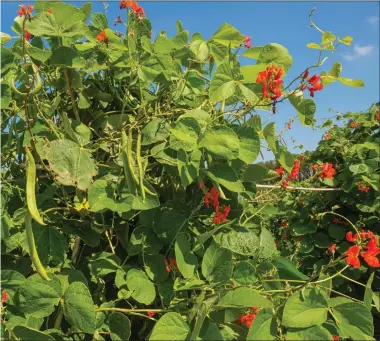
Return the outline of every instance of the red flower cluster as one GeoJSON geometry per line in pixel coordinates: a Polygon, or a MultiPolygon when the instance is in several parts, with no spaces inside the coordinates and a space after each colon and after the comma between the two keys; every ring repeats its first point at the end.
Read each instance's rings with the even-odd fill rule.
{"type": "Polygon", "coordinates": [[[19,5],[20,8],[17,13],[20,17],[24,15],[28,17],[28,19],[31,19],[32,16],[31,13],[34,9],[34,7],[32,5],[28,4],[26,9],[25,5],[19,5]]]}
{"type": "Polygon", "coordinates": [[[132,10],[138,17],[140,19],[143,17],[145,17],[145,13],[142,7],[139,7],[136,1],[131,1],[121,0],[120,3],[120,9],[125,9],[130,7],[132,10]]]}
{"type": "Polygon", "coordinates": [[[279,168],[275,170],[276,172],[279,176],[283,176],[284,174],[284,170],[283,166],[280,166],[279,168]]]}
{"type": "Polygon", "coordinates": [[[167,272],[169,272],[173,269],[177,269],[178,271],[178,268],[177,263],[175,258],[169,258],[167,261],[166,257],[164,261],[165,263],[165,267],[167,272]]]}
{"type": "Polygon", "coordinates": [[[360,182],[358,182],[358,190],[362,192],[368,192],[370,190],[370,186],[364,184],[360,182]]]}
{"type": "Polygon", "coordinates": [[[326,164],[322,164],[321,166],[317,164],[312,165],[312,169],[316,170],[320,170],[319,177],[322,179],[328,178],[332,180],[336,172],[334,168],[335,166],[335,169],[337,165],[333,166],[332,164],[328,163],[326,164]]]}
{"type": "Polygon", "coordinates": [[[4,290],[2,294],[1,302],[3,303],[7,302],[8,298],[6,290],[4,290]]]}
{"type": "Polygon", "coordinates": [[[300,160],[295,160],[294,163],[294,165],[289,176],[288,175],[288,180],[292,180],[297,179],[299,175],[300,165],[300,160]]]}
{"type": "MultiPolygon", "coordinates": [[[[362,230],[360,233],[360,237],[363,239],[369,239],[364,247],[366,248],[366,251],[360,253],[366,263],[371,267],[380,267],[380,260],[376,257],[380,254],[380,249],[378,246],[378,238],[374,235],[372,231],[366,231],[368,232],[362,230]]],[[[357,245],[353,245],[347,250],[346,255],[346,263],[356,268],[360,268],[360,263],[359,254],[362,246],[357,245]]],[[[352,235],[352,232],[348,232],[346,235],[346,239],[350,242],[356,242],[358,239],[358,234],[352,235]]]]}
{"type": "Polygon", "coordinates": [[[360,123],[352,121],[349,126],[351,127],[349,128],[356,128],[360,126],[360,123]]]}
{"type": "Polygon", "coordinates": [[[100,32],[96,38],[96,40],[100,41],[98,42],[103,42],[104,40],[104,42],[108,47],[108,37],[106,35],[105,30],[104,30],[100,32]]]}
{"type": "Polygon", "coordinates": [[[333,335],[335,336],[332,336],[334,341],[339,341],[339,336],[333,335]]]}
{"type": "Polygon", "coordinates": [[[246,327],[249,328],[251,327],[252,323],[256,317],[257,313],[259,310],[259,308],[257,307],[252,307],[250,311],[241,317],[239,318],[237,322],[242,325],[243,324],[245,323],[246,327]]]}
{"type": "Polygon", "coordinates": [[[301,86],[301,90],[305,90],[306,88],[309,90],[311,98],[312,97],[314,97],[314,92],[317,91],[321,90],[323,89],[323,85],[321,81],[320,80],[320,76],[316,75],[316,74],[309,78],[308,77],[309,73],[307,69],[302,76],[303,80],[307,79],[307,82],[311,85],[309,86],[305,85],[307,84],[302,84],[301,86]]]}
{"type": "Polygon", "coordinates": [[[25,30],[24,31],[24,39],[28,41],[33,37],[31,33],[29,31],[25,30]]]}
{"type": "Polygon", "coordinates": [[[151,318],[152,317],[157,313],[153,311],[148,311],[147,314],[147,316],[151,318]]]}
{"type": "Polygon", "coordinates": [[[331,254],[335,253],[336,245],[337,244],[333,244],[328,248],[328,252],[331,254]]]}
{"type": "MultiPolygon", "coordinates": [[[[214,207],[215,211],[215,215],[213,219],[214,224],[219,225],[220,223],[228,220],[227,218],[230,211],[230,207],[229,205],[225,205],[222,210],[223,211],[219,211],[219,205],[220,207],[219,200],[220,194],[217,190],[215,186],[213,187],[212,187],[210,191],[205,194],[205,205],[208,209],[210,206],[214,207]]],[[[203,188],[204,184],[202,182],[199,187],[203,188]]]]}
{"type": "Polygon", "coordinates": [[[323,137],[324,140],[329,140],[331,138],[331,134],[330,133],[326,133],[323,137]]]}
{"type": "Polygon", "coordinates": [[[259,72],[255,83],[262,83],[262,93],[265,98],[270,98],[274,100],[282,96],[282,92],[280,88],[283,82],[281,78],[283,73],[283,69],[273,65],[266,67],[266,70],[259,72]],[[268,93],[268,89],[271,94],[268,93]]]}
{"type": "Polygon", "coordinates": [[[250,48],[252,46],[251,41],[251,37],[247,36],[246,35],[243,42],[246,43],[243,45],[247,48],[250,48]]]}

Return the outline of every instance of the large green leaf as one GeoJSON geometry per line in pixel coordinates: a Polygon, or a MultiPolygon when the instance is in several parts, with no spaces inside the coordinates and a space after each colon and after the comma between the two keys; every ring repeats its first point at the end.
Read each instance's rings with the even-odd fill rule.
{"type": "Polygon", "coordinates": [[[141,133],[142,135],[142,145],[147,145],[152,144],[156,142],[165,140],[169,135],[170,131],[170,125],[167,120],[155,118],[144,126],[141,133]]]}
{"type": "Polygon", "coordinates": [[[131,335],[131,325],[130,321],[127,316],[121,313],[117,312],[112,312],[109,317],[110,336],[113,341],[124,340],[128,341],[131,335]]]}
{"type": "Polygon", "coordinates": [[[64,300],[63,311],[65,318],[72,326],[76,328],[80,331],[91,334],[95,332],[96,327],[95,308],[90,292],[86,285],[81,282],[74,282],[69,285],[64,294],[64,300]]]}
{"type": "Polygon", "coordinates": [[[255,254],[259,246],[259,239],[257,235],[253,231],[246,229],[242,227],[233,226],[233,228],[227,232],[220,232],[214,236],[214,240],[220,245],[225,248],[230,250],[235,253],[247,256],[251,256],[255,254]]]}
{"type": "Polygon", "coordinates": [[[177,236],[175,244],[175,252],[177,264],[180,271],[182,275],[186,278],[192,278],[194,274],[194,270],[198,263],[196,255],[191,251],[191,247],[190,243],[186,234],[182,233],[177,236]]]}
{"type": "Polygon", "coordinates": [[[259,136],[254,128],[238,126],[234,125],[232,127],[239,139],[239,153],[238,158],[248,164],[250,164],[255,161],[260,151],[260,140],[259,136]]]}
{"type": "Polygon", "coordinates": [[[106,252],[103,251],[92,255],[88,259],[88,267],[92,276],[99,277],[103,277],[109,274],[117,271],[120,267],[120,260],[115,254],[106,252]]]}
{"type": "Polygon", "coordinates": [[[253,322],[248,332],[247,340],[262,340],[268,341],[275,340],[277,335],[277,326],[276,319],[270,313],[260,312],[256,317],[253,322]]]}
{"type": "Polygon", "coordinates": [[[210,101],[217,103],[218,102],[223,101],[231,97],[235,92],[236,84],[234,80],[233,74],[230,66],[228,60],[226,60],[218,66],[215,71],[211,80],[209,90],[210,101]]]}
{"type": "Polygon", "coordinates": [[[168,209],[166,208],[156,213],[153,228],[160,240],[161,240],[165,243],[169,243],[173,240],[177,233],[181,229],[186,230],[188,222],[187,223],[187,218],[182,212],[172,209],[168,209]]]}
{"type": "MultiPolygon", "coordinates": [[[[165,256],[160,254],[155,254],[157,255],[144,255],[144,267],[147,274],[152,281],[156,283],[164,282],[168,277],[169,273],[166,270],[164,265],[165,263],[165,256]]],[[[177,264],[178,262],[178,256],[177,258],[177,264]]]]}
{"type": "Polygon", "coordinates": [[[16,336],[18,340],[43,341],[55,341],[54,337],[44,332],[42,332],[36,329],[31,328],[24,326],[15,326],[17,327],[13,328],[12,333],[16,336]]]}
{"type": "Polygon", "coordinates": [[[174,123],[171,128],[170,145],[172,149],[178,150],[180,147],[186,151],[191,151],[196,147],[199,134],[200,134],[201,130],[200,126],[198,122],[195,118],[185,117],[186,118],[181,118],[174,123]]]}
{"type": "Polygon", "coordinates": [[[192,183],[196,179],[199,174],[200,163],[202,155],[200,151],[196,150],[191,153],[187,154],[183,149],[179,149],[177,155],[177,162],[178,170],[181,180],[182,186],[186,187],[192,183]]]}
{"type": "Polygon", "coordinates": [[[304,340],[321,340],[319,341],[333,340],[332,336],[329,331],[325,328],[321,326],[317,325],[311,327],[303,329],[293,330],[289,330],[286,335],[287,340],[303,341],[304,340]]]}
{"type": "Polygon", "coordinates": [[[316,107],[315,102],[311,99],[304,99],[303,96],[298,96],[295,94],[291,94],[288,98],[291,104],[293,105],[297,112],[299,118],[302,125],[307,126],[313,125],[314,121],[314,115],[316,111],[316,107]]]}
{"type": "Polygon", "coordinates": [[[200,136],[198,143],[198,148],[204,148],[213,156],[220,159],[232,160],[237,158],[239,154],[239,141],[238,137],[234,131],[230,128],[222,125],[217,125],[209,128],[200,136]]]}
{"type": "Polygon", "coordinates": [[[157,236],[152,229],[142,225],[141,225],[134,229],[132,233],[129,241],[126,247],[129,256],[133,256],[139,254],[144,250],[144,253],[150,255],[158,253],[161,249],[163,245],[159,240],[157,236]]]}
{"type": "Polygon", "coordinates": [[[159,319],[153,328],[152,332],[148,340],[179,340],[183,341],[185,340],[189,340],[190,333],[190,329],[186,322],[183,319],[180,314],[173,312],[168,312],[159,319]]]}
{"type": "Polygon", "coordinates": [[[215,164],[209,169],[204,171],[207,176],[212,180],[220,184],[229,190],[233,192],[244,192],[244,187],[233,168],[226,164],[215,164]]]}
{"type": "Polygon", "coordinates": [[[273,43],[266,45],[262,48],[258,57],[257,58],[257,64],[275,64],[282,67],[287,71],[291,67],[293,60],[289,53],[287,49],[281,45],[276,43],[273,43]]]}
{"type": "Polygon", "coordinates": [[[294,294],[287,300],[284,308],[282,322],[285,327],[303,328],[323,324],[327,319],[328,305],[324,296],[315,289],[306,289],[303,295],[300,291],[299,291],[294,294]]]}
{"type": "Polygon", "coordinates": [[[278,272],[281,279],[306,280],[308,279],[308,277],[300,272],[296,267],[294,263],[291,260],[280,256],[275,258],[272,262],[275,266],[276,267],[278,272]]]}
{"type": "Polygon", "coordinates": [[[55,266],[63,263],[67,256],[66,254],[68,250],[68,245],[66,237],[62,234],[55,228],[48,226],[49,227],[42,226],[36,223],[33,223],[33,232],[38,253],[40,259],[43,264],[50,264],[51,266],[55,266]]]}
{"type": "Polygon", "coordinates": [[[56,305],[58,305],[61,294],[62,294],[61,285],[58,278],[56,277],[51,281],[46,281],[41,278],[37,274],[28,278],[23,284],[20,288],[20,291],[22,296],[20,300],[23,313],[31,315],[35,317],[45,317],[50,315],[54,310],[56,305]]]}
{"type": "Polygon", "coordinates": [[[233,49],[243,43],[244,37],[238,30],[229,24],[225,23],[223,23],[220,27],[213,35],[210,39],[222,45],[227,46],[231,46],[233,49]]]}
{"type": "Polygon", "coordinates": [[[150,304],[155,300],[156,294],[155,288],[153,284],[149,279],[145,273],[137,269],[130,269],[127,273],[126,278],[126,282],[128,289],[132,292],[131,296],[138,302],[144,304],[150,304]]]}
{"type": "Polygon", "coordinates": [[[47,159],[52,170],[56,175],[56,180],[67,186],[76,186],[82,190],[86,190],[91,185],[92,179],[97,173],[95,163],[90,153],[86,150],[74,142],[66,139],[61,139],[48,142],[43,142],[41,146],[39,146],[38,151],[43,159],[47,159]]]}
{"type": "Polygon", "coordinates": [[[249,262],[245,261],[241,262],[239,262],[234,269],[233,278],[234,282],[237,282],[238,284],[245,285],[250,285],[254,282],[258,280],[255,267],[249,262]]]}
{"type": "Polygon", "coordinates": [[[274,179],[280,176],[276,173],[276,172],[265,167],[261,165],[254,164],[252,165],[248,165],[248,166],[245,171],[243,177],[243,181],[245,182],[249,182],[262,181],[260,180],[266,181],[274,179]]]}
{"type": "Polygon", "coordinates": [[[59,66],[63,66],[71,68],[83,68],[85,65],[85,60],[81,57],[77,51],[72,48],[63,46],[62,46],[52,51],[51,62],[54,65],[59,66]]]}
{"type": "Polygon", "coordinates": [[[263,134],[268,144],[268,145],[275,155],[276,154],[277,154],[279,150],[278,139],[277,140],[276,129],[276,124],[273,122],[266,125],[263,131],[263,134]]]}
{"type": "Polygon", "coordinates": [[[202,263],[202,273],[205,278],[211,282],[216,283],[223,283],[227,282],[230,278],[232,273],[232,252],[219,246],[217,243],[213,242],[207,249],[204,255],[202,263]]]}
{"type": "Polygon", "coordinates": [[[262,296],[257,292],[253,289],[245,287],[239,287],[230,291],[225,295],[221,298],[217,304],[218,307],[231,308],[248,308],[253,306],[263,308],[273,308],[273,303],[267,299],[262,296]]]}

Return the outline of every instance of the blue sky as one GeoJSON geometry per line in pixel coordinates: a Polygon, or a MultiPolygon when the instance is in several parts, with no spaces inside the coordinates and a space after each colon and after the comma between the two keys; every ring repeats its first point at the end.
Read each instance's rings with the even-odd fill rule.
{"type": "MultiPolygon", "coordinates": [[[[166,30],[169,37],[175,35],[175,21],[179,19],[190,33],[199,32],[207,39],[215,32],[222,23],[226,22],[234,26],[242,33],[252,37],[252,46],[259,46],[274,42],[281,44],[288,49],[294,60],[293,65],[284,80],[285,84],[317,60],[318,51],[306,48],[306,44],[312,42],[319,43],[321,34],[310,26],[308,15],[313,6],[317,8],[313,15],[313,20],[322,30],[331,31],[339,37],[349,35],[354,38],[351,46],[341,45],[333,56],[317,72],[329,69],[333,62],[338,61],[343,64],[342,76],[350,78],[361,78],[365,83],[365,88],[351,88],[338,83],[331,84],[315,94],[317,108],[316,119],[321,120],[333,114],[327,110],[331,108],[339,112],[366,110],[372,103],[379,101],[379,3],[373,2],[212,2],[142,2],[138,3],[144,7],[146,13],[153,25],[153,39],[162,30],[166,30]]],[[[302,150],[291,148],[302,143],[306,149],[313,151],[324,131],[306,128],[295,122],[291,130],[286,132],[284,136],[291,151],[298,152],[302,150]],[[296,140],[295,144],[290,140],[293,136],[296,140]]],[[[1,32],[13,33],[10,29],[17,11],[19,2],[2,2],[1,18],[2,22],[1,32]]],[[[297,116],[290,103],[278,105],[278,112],[274,118],[278,132],[292,116],[297,116]]],[[[111,24],[120,12],[118,1],[108,1],[107,15],[111,24]]],[[[104,4],[99,1],[93,1],[93,10],[104,12],[104,4]]],[[[271,153],[264,152],[265,159],[271,159],[271,153]]],[[[79,7],[83,2],[70,2],[79,7]]],[[[245,59],[242,64],[255,63],[245,59]]],[[[120,24],[116,29],[122,31],[120,24]]]]}

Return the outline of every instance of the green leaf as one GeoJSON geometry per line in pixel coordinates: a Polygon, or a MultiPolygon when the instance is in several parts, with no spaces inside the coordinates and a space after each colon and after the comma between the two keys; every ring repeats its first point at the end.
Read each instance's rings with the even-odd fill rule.
{"type": "Polygon", "coordinates": [[[233,49],[243,43],[244,37],[238,30],[229,24],[225,23],[223,23],[220,27],[213,35],[210,39],[214,41],[225,46],[231,46],[233,49]]]}
{"type": "Polygon", "coordinates": [[[317,224],[311,221],[307,223],[297,220],[297,221],[291,223],[291,228],[296,236],[304,235],[310,233],[315,233],[317,230],[317,224]]]}
{"type": "Polygon", "coordinates": [[[34,20],[26,21],[25,25],[25,29],[33,35],[38,36],[59,36],[59,28],[54,16],[53,16],[46,12],[43,13],[40,13],[33,17],[34,20]]]}
{"type": "Polygon", "coordinates": [[[307,276],[298,271],[295,265],[291,260],[284,257],[277,257],[272,261],[276,268],[277,268],[279,275],[281,279],[298,280],[307,280],[308,278],[307,276]]]}
{"type": "Polygon", "coordinates": [[[232,167],[227,164],[216,164],[207,170],[204,170],[205,174],[212,180],[220,184],[229,190],[233,192],[237,192],[239,193],[244,191],[244,187],[232,167]]]}
{"type": "Polygon", "coordinates": [[[322,50],[322,46],[318,44],[314,43],[309,43],[305,46],[307,46],[307,48],[313,49],[317,49],[322,50]]]}
{"type": "MultiPolygon", "coordinates": [[[[147,274],[152,281],[156,283],[164,282],[168,277],[169,273],[166,271],[165,266],[165,259],[164,255],[158,254],[154,255],[144,255],[144,267],[147,274]]],[[[178,257],[177,259],[177,264],[178,262],[178,257]]]]}
{"type": "Polygon", "coordinates": [[[186,187],[192,183],[196,179],[199,174],[200,163],[202,155],[200,151],[196,150],[192,153],[188,155],[186,153],[183,149],[179,149],[177,155],[177,162],[178,170],[181,180],[182,186],[186,187]]]}
{"type": "Polygon", "coordinates": [[[277,325],[276,320],[271,314],[267,313],[260,312],[256,317],[253,322],[248,332],[247,340],[263,340],[267,341],[275,340],[277,336],[277,325]]]}
{"type": "Polygon", "coordinates": [[[255,306],[262,308],[273,308],[273,303],[260,295],[260,294],[253,289],[245,287],[239,287],[230,291],[220,299],[217,305],[218,307],[231,308],[247,308],[255,306]]]}
{"type": "Polygon", "coordinates": [[[147,145],[155,143],[159,141],[163,141],[164,140],[169,136],[170,130],[170,125],[168,121],[164,119],[159,119],[155,118],[147,124],[146,124],[142,130],[141,135],[142,133],[142,145],[147,145]]]}
{"type": "Polygon", "coordinates": [[[210,101],[215,103],[223,101],[231,97],[235,92],[236,84],[234,80],[231,68],[227,59],[223,63],[219,64],[216,69],[211,80],[209,90],[210,101]]]}
{"type": "Polygon", "coordinates": [[[243,176],[243,181],[246,182],[266,181],[274,179],[278,177],[280,176],[276,173],[276,172],[265,167],[260,165],[254,164],[250,164],[246,169],[243,176]]]}
{"type": "Polygon", "coordinates": [[[281,45],[276,43],[272,43],[264,46],[261,50],[259,55],[257,59],[257,64],[275,64],[282,67],[287,71],[291,67],[293,60],[289,53],[287,49],[281,45]]]}
{"type": "Polygon", "coordinates": [[[91,334],[95,333],[96,326],[95,307],[89,290],[86,285],[80,282],[74,282],[69,285],[64,294],[64,300],[63,311],[65,318],[72,326],[76,328],[80,331],[91,334]]]}
{"type": "Polygon", "coordinates": [[[121,313],[117,312],[112,312],[109,317],[109,324],[110,332],[111,332],[110,336],[113,341],[123,340],[129,340],[129,339],[131,335],[131,325],[130,321],[127,316],[121,313]]]}
{"type": "Polygon", "coordinates": [[[53,51],[51,58],[51,63],[52,65],[69,67],[70,68],[81,68],[85,67],[85,60],[81,57],[77,51],[72,48],[63,46],[61,46],[54,50],[53,51]]]}
{"type": "Polygon", "coordinates": [[[364,305],[360,303],[354,302],[347,302],[334,301],[338,304],[332,303],[334,299],[329,301],[335,319],[339,321],[338,327],[343,334],[346,335],[354,340],[362,340],[369,339],[365,336],[373,336],[374,332],[373,317],[369,309],[364,305]]]}
{"type": "Polygon", "coordinates": [[[322,33],[322,45],[328,44],[334,42],[336,40],[336,36],[330,32],[326,31],[322,33]]]}
{"type": "Polygon", "coordinates": [[[303,96],[297,96],[293,94],[288,97],[288,98],[290,102],[296,110],[299,118],[302,125],[307,126],[313,125],[314,121],[314,115],[316,111],[316,107],[315,102],[311,99],[303,99],[303,96]]]}
{"type": "Polygon", "coordinates": [[[230,250],[231,251],[238,254],[247,256],[251,256],[256,253],[259,246],[259,238],[255,233],[250,230],[246,229],[242,227],[233,226],[233,228],[227,232],[221,232],[215,235],[214,239],[220,246],[230,250]]]}
{"type": "Polygon", "coordinates": [[[65,292],[68,287],[71,283],[77,282],[81,282],[87,286],[88,286],[88,283],[86,278],[82,272],[78,270],[74,270],[69,268],[63,268],[60,273],[57,275],[62,285],[62,292],[65,292]]]}
{"type": "Polygon", "coordinates": [[[244,261],[243,262],[239,262],[234,269],[233,278],[234,281],[242,285],[249,285],[256,281],[257,281],[256,269],[255,268],[251,263],[244,261]]]}
{"type": "Polygon", "coordinates": [[[166,208],[156,213],[153,228],[160,240],[161,240],[165,243],[170,243],[175,237],[178,231],[182,229],[186,230],[188,222],[187,223],[187,218],[182,212],[171,209],[166,208]]]}
{"type": "Polygon", "coordinates": [[[266,125],[263,131],[263,134],[267,142],[269,147],[273,152],[275,154],[277,154],[279,149],[277,136],[276,133],[276,124],[273,122],[266,125]]]}
{"type": "Polygon", "coordinates": [[[333,340],[332,336],[328,330],[321,326],[317,325],[311,327],[299,330],[289,330],[286,335],[287,340],[303,341],[304,340],[319,340],[324,341],[329,340],[333,340]]]}
{"type": "Polygon", "coordinates": [[[353,41],[353,38],[350,36],[345,36],[344,38],[340,39],[338,39],[338,41],[348,46],[350,46],[352,41],[353,41]]]}
{"type": "Polygon", "coordinates": [[[3,73],[8,69],[13,66],[14,57],[13,54],[8,48],[2,47],[0,51],[0,60],[1,72],[3,73]]]}
{"type": "Polygon", "coordinates": [[[183,276],[183,277],[188,278],[192,278],[194,274],[194,271],[198,263],[196,255],[191,251],[191,247],[190,243],[186,234],[182,233],[177,236],[175,244],[175,253],[176,259],[178,266],[178,268],[183,276]]]}
{"type": "Polygon", "coordinates": [[[206,42],[202,40],[195,40],[191,42],[189,46],[190,50],[194,53],[196,59],[200,61],[204,61],[208,56],[209,54],[209,50],[206,42]]]}
{"type": "Polygon", "coordinates": [[[101,30],[108,28],[108,21],[106,15],[102,13],[93,13],[92,16],[92,25],[101,30]]]}
{"type": "Polygon", "coordinates": [[[274,239],[272,235],[267,229],[263,227],[261,231],[260,237],[259,252],[258,257],[261,259],[268,259],[272,257],[275,252],[275,244],[274,239]]]}
{"type": "Polygon", "coordinates": [[[181,148],[185,150],[185,151],[189,151],[194,150],[197,144],[198,137],[201,131],[200,125],[198,123],[196,119],[187,117],[185,118],[181,118],[176,121],[172,126],[170,131],[171,135],[170,138],[170,144],[171,148],[177,150],[181,148]]]}
{"type": "Polygon", "coordinates": [[[68,244],[65,236],[61,233],[57,231],[57,229],[49,226],[45,227],[40,225],[36,223],[33,223],[33,232],[37,249],[41,262],[46,265],[56,266],[63,263],[67,256],[66,254],[68,250],[68,244]]]}
{"type": "Polygon", "coordinates": [[[331,75],[331,76],[336,78],[339,77],[339,76],[342,71],[342,64],[338,62],[335,62],[331,67],[330,72],[329,70],[329,75],[331,75]]]}
{"type": "Polygon", "coordinates": [[[364,82],[362,80],[358,79],[351,79],[343,77],[338,77],[337,79],[343,84],[348,86],[355,87],[364,87],[364,82]]]}
{"type": "Polygon", "coordinates": [[[202,273],[205,278],[209,281],[215,283],[223,283],[227,282],[230,278],[232,273],[232,253],[228,250],[221,247],[217,244],[214,241],[207,249],[204,255],[202,263],[202,273]]]}
{"type": "Polygon", "coordinates": [[[248,104],[252,105],[256,105],[260,100],[259,98],[252,90],[245,86],[241,84],[239,84],[239,89],[241,92],[243,96],[243,100],[247,102],[248,104]]]}
{"type": "Polygon", "coordinates": [[[36,329],[34,329],[24,326],[15,326],[17,327],[13,328],[12,333],[16,336],[18,340],[37,341],[55,341],[55,339],[51,336],[47,334],[36,329]]]}
{"type": "Polygon", "coordinates": [[[43,50],[38,48],[31,45],[27,45],[26,48],[27,53],[34,59],[42,62],[46,62],[50,57],[51,55],[51,51],[47,50],[43,50]]]}
{"type": "Polygon", "coordinates": [[[138,302],[144,304],[150,304],[155,300],[156,294],[155,288],[153,284],[149,279],[145,273],[137,269],[131,269],[127,271],[126,281],[128,288],[132,293],[132,297],[138,302]]]}
{"type": "Polygon", "coordinates": [[[2,46],[6,44],[6,43],[12,39],[12,37],[8,34],[1,32],[0,33],[0,45],[2,46]]]}
{"type": "Polygon", "coordinates": [[[21,303],[21,308],[24,314],[28,314],[34,317],[45,317],[50,315],[54,310],[56,305],[58,305],[60,297],[62,293],[60,283],[58,278],[56,277],[51,281],[46,281],[40,278],[38,274],[29,277],[23,284],[20,288],[20,292],[22,296],[20,299],[21,303]]]}
{"type": "Polygon", "coordinates": [[[101,252],[94,254],[88,258],[88,267],[92,276],[99,277],[103,277],[108,274],[116,272],[120,267],[120,260],[115,254],[106,252],[101,252]]]}
{"type": "MultiPolygon", "coordinates": [[[[251,83],[256,83],[258,73],[266,69],[266,65],[258,64],[260,65],[249,65],[241,66],[240,68],[241,74],[242,72],[244,82],[251,83]]],[[[247,49],[243,55],[244,56],[246,55],[244,54],[250,50],[251,49],[247,49]]]]}
{"type": "Polygon", "coordinates": [[[76,143],[66,139],[61,139],[48,142],[43,142],[40,148],[37,147],[38,151],[42,158],[47,159],[52,170],[56,175],[56,180],[62,184],[68,186],[76,185],[78,189],[85,190],[90,186],[92,179],[97,173],[95,163],[91,155],[88,151],[76,144],[76,143]]]}
{"type": "Polygon", "coordinates": [[[152,229],[142,225],[134,229],[131,236],[128,244],[126,248],[129,256],[133,256],[139,254],[144,250],[144,253],[150,255],[158,253],[161,249],[163,245],[162,245],[157,236],[152,230],[152,229]]]}
{"type": "Polygon", "coordinates": [[[115,212],[122,213],[127,212],[131,210],[134,199],[132,195],[127,194],[123,194],[123,197],[116,201],[115,200],[115,190],[110,182],[108,182],[105,180],[97,180],[88,188],[88,196],[89,210],[92,212],[98,212],[103,210],[108,209],[115,212]]]}
{"type": "Polygon", "coordinates": [[[282,321],[283,325],[287,327],[302,328],[309,327],[321,324],[327,320],[328,305],[323,295],[315,289],[306,289],[303,296],[300,290],[294,294],[287,300],[284,308],[282,321]]]}
{"type": "Polygon", "coordinates": [[[190,329],[186,322],[183,319],[180,314],[173,312],[168,312],[159,319],[153,328],[152,332],[148,340],[181,340],[181,341],[185,340],[189,340],[190,333],[190,329]]]}
{"type": "Polygon", "coordinates": [[[293,154],[286,150],[282,148],[281,148],[279,152],[276,156],[277,159],[279,163],[283,166],[286,171],[290,172],[292,169],[294,165],[294,159],[293,154]]]}
{"type": "Polygon", "coordinates": [[[238,158],[248,164],[250,164],[255,161],[260,151],[260,139],[257,133],[254,128],[248,127],[238,126],[234,125],[232,127],[239,139],[239,153],[238,158]]]}
{"type": "Polygon", "coordinates": [[[373,292],[371,288],[375,273],[373,272],[369,278],[366,284],[366,285],[363,302],[366,307],[370,310],[372,308],[371,303],[372,305],[373,292]]]}
{"type": "Polygon", "coordinates": [[[3,290],[6,289],[8,294],[8,300],[11,305],[13,303],[13,299],[16,293],[26,280],[26,278],[20,273],[14,270],[1,270],[1,279],[0,284],[1,282],[1,287],[3,290]]]}
{"type": "Polygon", "coordinates": [[[210,154],[216,158],[229,160],[236,159],[239,154],[239,141],[238,137],[232,129],[222,125],[216,125],[209,128],[200,136],[198,143],[198,148],[205,148],[210,154]]]}

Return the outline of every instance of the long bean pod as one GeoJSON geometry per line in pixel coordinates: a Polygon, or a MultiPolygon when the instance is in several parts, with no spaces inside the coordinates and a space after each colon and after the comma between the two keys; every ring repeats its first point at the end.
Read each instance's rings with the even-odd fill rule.
{"type": "Polygon", "coordinates": [[[131,156],[129,155],[128,140],[129,140],[125,132],[126,131],[122,131],[122,154],[124,173],[126,181],[128,188],[132,195],[136,193],[136,183],[133,177],[133,169],[130,168],[130,164],[129,159],[131,156]]]}
{"type": "Polygon", "coordinates": [[[141,191],[142,202],[145,203],[145,187],[143,183],[143,168],[141,158],[141,133],[139,130],[137,139],[136,156],[139,174],[140,191],[141,191]]]}
{"type": "Polygon", "coordinates": [[[37,207],[35,190],[36,182],[36,167],[34,159],[32,154],[28,147],[25,148],[26,154],[26,160],[27,164],[26,173],[27,174],[26,179],[26,194],[28,210],[35,221],[42,225],[46,225],[40,215],[37,207]]]}
{"type": "Polygon", "coordinates": [[[36,247],[32,228],[32,217],[29,211],[29,210],[26,211],[25,220],[25,227],[28,246],[29,250],[29,254],[33,264],[35,267],[37,272],[41,277],[42,278],[48,281],[52,280],[48,277],[48,276],[45,269],[42,264],[39,258],[36,247]]]}

